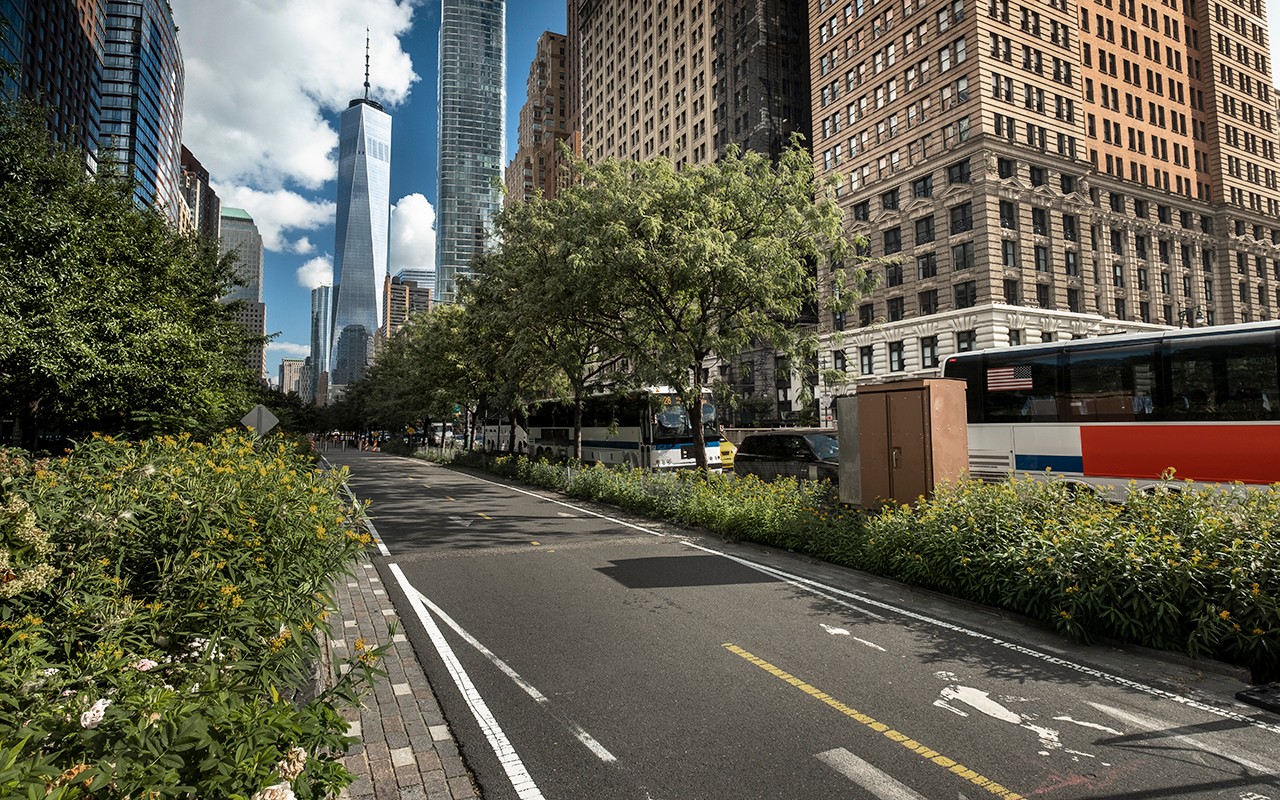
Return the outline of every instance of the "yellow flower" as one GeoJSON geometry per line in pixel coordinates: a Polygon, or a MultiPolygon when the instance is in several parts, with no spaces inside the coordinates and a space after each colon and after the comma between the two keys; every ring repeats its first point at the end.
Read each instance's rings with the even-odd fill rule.
{"type": "Polygon", "coordinates": [[[1252,631],[1254,635],[1262,636],[1267,632],[1260,628],[1256,628],[1252,631]]]}
{"type": "Polygon", "coordinates": [[[1230,618],[1230,612],[1226,610],[1222,610],[1218,615],[1221,619],[1226,620],[1230,618]]]}

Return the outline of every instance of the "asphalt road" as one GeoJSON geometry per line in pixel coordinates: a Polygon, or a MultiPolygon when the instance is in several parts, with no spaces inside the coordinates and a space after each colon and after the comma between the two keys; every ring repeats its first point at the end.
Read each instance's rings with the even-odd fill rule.
{"type": "Polygon", "coordinates": [[[423,462],[379,454],[330,451],[330,461],[350,467],[352,491],[373,503],[373,520],[390,555],[375,560],[485,798],[634,798],[641,800],[748,798],[846,798],[975,800],[990,797],[1280,799],[1280,717],[1232,701],[1239,679],[1148,653],[1078,645],[1019,619],[767,548],[734,544],[423,462]]]}

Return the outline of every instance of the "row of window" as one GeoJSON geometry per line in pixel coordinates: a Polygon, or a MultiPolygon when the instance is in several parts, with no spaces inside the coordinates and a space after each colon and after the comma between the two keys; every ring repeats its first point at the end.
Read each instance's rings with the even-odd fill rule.
{"type": "MultiPolygon", "coordinates": [[[[940,364],[940,349],[939,335],[921,337],[915,342],[919,368],[926,369],[937,368],[940,364]]],[[[908,368],[908,340],[900,340],[884,343],[888,372],[905,372],[908,368]]],[[[876,344],[858,347],[859,374],[863,376],[876,375],[876,344]]],[[[954,352],[968,352],[976,349],[977,338],[974,329],[954,333],[954,352]]],[[[842,372],[848,372],[847,356],[844,350],[832,350],[831,355],[833,368],[842,372]]]]}

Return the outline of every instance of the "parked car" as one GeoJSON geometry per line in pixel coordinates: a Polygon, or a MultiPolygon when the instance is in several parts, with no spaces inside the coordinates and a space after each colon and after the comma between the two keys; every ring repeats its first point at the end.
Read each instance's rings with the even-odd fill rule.
{"type": "Polygon", "coordinates": [[[754,475],[763,480],[769,481],[782,477],[816,480],[826,479],[838,484],[839,458],[839,444],[831,429],[789,429],[748,434],[737,447],[733,463],[733,472],[738,475],[754,475]]]}

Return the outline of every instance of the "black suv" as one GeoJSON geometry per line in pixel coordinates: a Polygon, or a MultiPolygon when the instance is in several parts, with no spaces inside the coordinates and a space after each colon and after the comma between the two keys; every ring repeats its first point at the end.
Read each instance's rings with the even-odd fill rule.
{"type": "Polygon", "coordinates": [[[733,470],[736,475],[754,475],[767,482],[782,477],[816,480],[826,479],[838,484],[839,458],[839,445],[832,429],[805,430],[793,429],[748,434],[739,445],[734,457],[733,470]]]}

